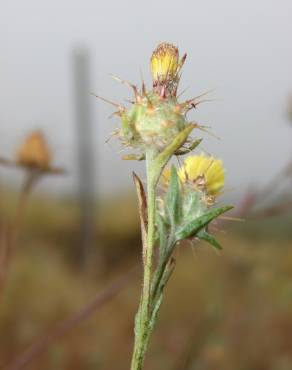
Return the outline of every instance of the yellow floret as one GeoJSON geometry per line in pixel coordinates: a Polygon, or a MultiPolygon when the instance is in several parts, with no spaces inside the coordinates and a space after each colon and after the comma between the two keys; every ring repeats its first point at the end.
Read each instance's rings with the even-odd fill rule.
{"type": "Polygon", "coordinates": [[[186,158],[183,165],[178,172],[178,174],[182,182],[190,181],[195,183],[198,178],[203,178],[205,182],[205,186],[209,195],[217,196],[224,186],[225,177],[223,165],[222,161],[212,157],[207,157],[203,154],[196,156],[190,156],[186,158]]]}
{"type": "Polygon", "coordinates": [[[170,80],[175,77],[179,64],[179,54],[178,49],[174,46],[170,44],[166,43],[161,43],[156,49],[153,53],[151,59],[151,69],[152,73],[153,81],[158,81],[162,82],[168,79],[170,80]]]}

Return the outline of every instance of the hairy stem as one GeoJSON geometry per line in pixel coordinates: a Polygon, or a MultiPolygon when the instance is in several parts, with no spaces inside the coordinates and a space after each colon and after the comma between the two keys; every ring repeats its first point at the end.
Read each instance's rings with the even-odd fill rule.
{"type": "MultiPolygon", "coordinates": [[[[161,301],[158,301],[156,306],[153,305],[151,286],[153,282],[152,276],[153,274],[153,252],[155,241],[156,187],[160,176],[163,169],[171,157],[186,141],[189,135],[196,125],[190,123],[185,129],[178,133],[174,138],[171,143],[166,146],[163,151],[159,153],[157,149],[149,148],[146,152],[147,195],[147,220],[148,222],[146,243],[144,253],[144,269],[143,286],[139,309],[135,321],[135,339],[134,348],[131,365],[131,370],[141,370],[143,366],[145,354],[148,344],[149,339],[157,314],[161,301]]],[[[163,267],[162,275],[164,271],[163,267]]],[[[162,279],[161,277],[158,282],[162,279]]]]}
{"type": "Polygon", "coordinates": [[[145,353],[147,346],[151,329],[150,330],[151,308],[151,288],[153,257],[153,252],[155,241],[155,211],[156,203],[155,192],[158,179],[161,171],[154,166],[154,160],[157,153],[153,150],[149,150],[146,155],[147,190],[147,219],[148,221],[144,268],[143,287],[140,305],[137,315],[135,329],[135,339],[134,350],[132,359],[131,370],[141,370],[143,366],[145,353]]]}

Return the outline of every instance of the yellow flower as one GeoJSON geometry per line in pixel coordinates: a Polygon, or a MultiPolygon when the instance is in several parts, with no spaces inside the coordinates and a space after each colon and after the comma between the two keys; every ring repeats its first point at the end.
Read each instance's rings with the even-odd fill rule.
{"type": "Polygon", "coordinates": [[[177,71],[179,67],[179,54],[178,50],[174,45],[167,43],[160,43],[154,51],[151,58],[151,68],[154,84],[160,82],[160,83],[165,81],[174,79],[176,77],[177,71]]]}
{"type": "Polygon", "coordinates": [[[190,156],[186,158],[183,165],[178,172],[178,175],[182,182],[188,181],[193,183],[197,186],[205,189],[208,194],[214,196],[218,195],[224,186],[225,176],[224,170],[223,166],[222,161],[212,157],[207,157],[203,154],[195,156],[190,156]]]}
{"type": "Polygon", "coordinates": [[[48,147],[47,143],[44,137],[41,132],[35,131],[27,137],[21,146],[17,154],[17,163],[27,167],[39,168],[44,170],[50,167],[51,159],[51,154],[48,147]]]}
{"type": "Polygon", "coordinates": [[[162,185],[168,186],[170,178],[171,172],[170,168],[168,167],[164,169],[161,175],[161,179],[162,185]]]}

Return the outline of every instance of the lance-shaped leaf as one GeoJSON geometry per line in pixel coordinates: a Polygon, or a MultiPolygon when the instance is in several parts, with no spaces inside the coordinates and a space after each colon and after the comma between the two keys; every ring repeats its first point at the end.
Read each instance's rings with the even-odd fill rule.
{"type": "MultiPolygon", "coordinates": [[[[152,311],[152,312],[148,325],[148,331],[146,334],[145,342],[148,343],[149,339],[150,336],[154,328],[155,324],[157,320],[158,313],[163,299],[163,294],[161,294],[157,300],[156,299],[155,305],[152,311]]],[[[145,346],[143,352],[147,351],[146,350],[145,346]]]]}
{"type": "Polygon", "coordinates": [[[185,143],[193,129],[198,126],[194,125],[196,124],[189,123],[183,130],[177,134],[170,144],[166,146],[166,147],[162,152],[157,154],[154,158],[152,158],[150,169],[151,169],[151,180],[153,185],[156,186],[159,180],[161,173],[173,154],[185,143]]]}
{"type": "Polygon", "coordinates": [[[216,239],[216,238],[204,230],[200,230],[197,234],[197,236],[198,238],[207,242],[212,245],[215,249],[220,250],[222,250],[222,246],[220,244],[216,239]]]}
{"type": "Polygon", "coordinates": [[[122,159],[125,160],[134,160],[141,161],[145,160],[145,154],[130,154],[123,156],[122,159]]]}
{"type": "Polygon", "coordinates": [[[175,153],[175,155],[179,156],[187,154],[194,150],[197,146],[199,146],[203,139],[202,138],[194,140],[187,148],[178,149],[175,153]]]}
{"type": "Polygon", "coordinates": [[[159,258],[161,259],[165,255],[168,241],[167,235],[168,235],[167,225],[166,225],[164,220],[162,216],[161,216],[159,212],[157,212],[156,215],[156,223],[158,236],[159,246],[159,258]]]}
{"type": "Polygon", "coordinates": [[[179,180],[176,169],[173,165],[171,169],[170,179],[166,196],[166,207],[168,214],[169,219],[172,226],[173,227],[178,223],[180,218],[181,212],[181,206],[180,187],[179,180]]]}
{"type": "Polygon", "coordinates": [[[202,229],[206,226],[214,219],[233,208],[233,206],[225,206],[213,209],[212,209],[208,211],[201,216],[199,217],[187,224],[178,229],[176,233],[176,239],[177,241],[185,239],[189,237],[194,236],[202,229]]]}
{"type": "Polygon", "coordinates": [[[122,131],[124,136],[132,136],[131,129],[130,131],[130,126],[128,118],[125,112],[123,111],[121,114],[122,131]]]}
{"type": "Polygon", "coordinates": [[[168,161],[171,157],[186,141],[189,135],[196,126],[195,124],[189,124],[186,128],[179,133],[174,139],[157,157],[155,161],[155,166],[160,169],[161,172],[164,167],[168,161]]]}
{"type": "Polygon", "coordinates": [[[162,294],[164,289],[168,282],[175,268],[176,262],[177,261],[173,258],[171,258],[167,264],[164,270],[161,278],[158,284],[157,290],[158,294],[162,294]]]}
{"type": "Polygon", "coordinates": [[[185,223],[188,223],[195,219],[200,214],[202,214],[203,206],[204,206],[201,201],[201,194],[200,192],[195,190],[196,189],[191,189],[191,191],[187,189],[187,191],[185,191],[184,198],[184,219],[185,223]]]}
{"type": "Polygon", "coordinates": [[[143,262],[145,263],[146,254],[147,232],[147,202],[145,193],[143,185],[139,177],[133,171],[133,177],[137,192],[139,211],[142,238],[143,252],[143,262]]]}
{"type": "Polygon", "coordinates": [[[164,289],[168,282],[175,268],[175,262],[176,262],[174,258],[172,258],[167,265],[166,265],[160,280],[157,281],[157,285],[154,290],[152,300],[153,298],[153,305],[150,323],[150,325],[154,324],[156,320],[157,314],[161,304],[163,296],[164,289]]]}

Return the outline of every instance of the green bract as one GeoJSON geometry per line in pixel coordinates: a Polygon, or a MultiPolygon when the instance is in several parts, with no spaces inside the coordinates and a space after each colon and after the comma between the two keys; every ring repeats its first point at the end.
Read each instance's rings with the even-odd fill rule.
{"type": "Polygon", "coordinates": [[[165,98],[163,98],[154,92],[150,92],[135,103],[133,105],[130,109],[125,111],[122,116],[122,126],[121,135],[124,142],[132,147],[137,148],[145,149],[151,145],[160,149],[172,141],[175,136],[186,127],[187,123],[184,112],[182,110],[175,97],[170,96],[165,98]]]}
{"type": "MultiPolygon", "coordinates": [[[[206,227],[211,221],[232,208],[232,206],[226,206],[210,209],[206,203],[203,192],[190,187],[186,184],[180,183],[175,167],[171,167],[171,173],[170,180],[166,194],[158,201],[157,230],[157,237],[160,241],[160,247],[163,251],[166,247],[168,249],[167,254],[171,253],[177,242],[189,238],[196,237],[206,241],[218,249],[220,249],[219,243],[207,232],[206,227]],[[162,235],[166,233],[168,236],[168,240],[162,235]],[[164,243],[161,242],[164,238],[164,243]]],[[[166,253],[162,251],[163,256],[166,253]]]]}

